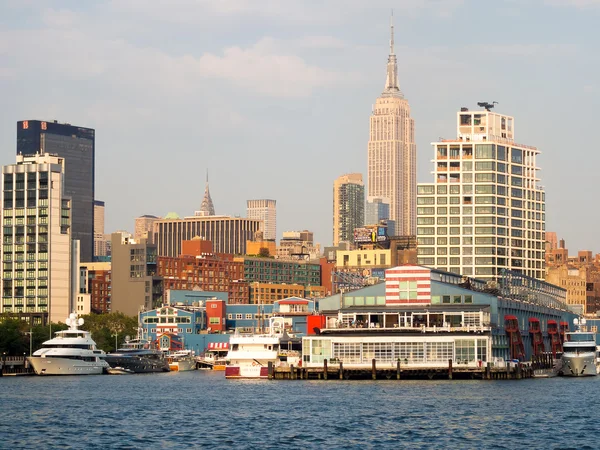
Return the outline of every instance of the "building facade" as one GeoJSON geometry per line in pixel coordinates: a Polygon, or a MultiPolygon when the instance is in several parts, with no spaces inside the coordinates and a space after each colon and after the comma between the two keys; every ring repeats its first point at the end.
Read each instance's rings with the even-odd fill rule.
{"type": "Polygon", "coordinates": [[[260,227],[260,220],[222,216],[194,216],[181,219],[177,218],[169,219],[168,218],[157,220],[154,225],[154,229],[157,241],[158,255],[174,257],[181,255],[182,240],[190,240],[196,237],[211,241],[214,253],[225,253],[237,255],[242,255],[246,253],[246,241],[251,240],[260,227]]]}
{"type": "Polygon", "coordinates": [[[417,230],[419,264],[469,276],[490,280],[499,278],[503,270],[513,270],[538,279],[543,279],[545,270],[545,196],[537,174],[536,157],[540,152],[534,147],[518,144],[514,140],[514,118],[489,111],[470,111],[463,108],[457,114],[458,138],[434,143],[434,184],[419,184],[417,202],[418,225],[417,230]]]}
{"type": "Polygon", "coordinates": [[[394,51],[394,30],[391,26],[390,53],[388,58],[386,83],[384,91],[376,101],[370,120],[370,131],[368,147],[368,196],[387,198],[390,202],[390,218],[395,224],[395,235],[414,235],[416,228],[416,152],[414,119],[411,118],[410,106],[399,87],[397,61],[394,51]]]}
{"type": "Polygon", "coordinates": [[[287,261],[268,258],[245,257],[235,259],[244,262],[244,279],[250,283],[257,282],[279,284],[298,284],[306,287],[320,285],[320,265],[317,263],[312,263],[304,261],[287,261]]]}
{"type": "Polygon", "coordinates": [[[31,156],[18,155],[15,164],[2,167],[2,247],[3,277],[2,290],[3,296],[0,312],[15,313],[28,318],[34,324],[64,321],[74,309],[73,278],[78,276],[78,272],[72,273],[73,249],[71,238],[71,199],[66,196],[63,188],[65,168],[65,159],[44,153],[31,156]]]}
{"type": "Polygon", "coordinates": [[[144,239],[137,241],[120,233],[113,233],[111,243],[112,254],[111,259],[111,311],[123,313],[130,316],[137,316],[140,310],[150,310],[162,304],[163,300],[163,293],[162,278],[157,275],[157,253],[156,246],[148,243],[144,239]]]}
{"type": "Polygon", "coordinates": [[[233,256],[225,254],[217,254],[215,255],[182,255],[178,257],[158,257],[158,274],[163,278],[164,290],[191,290],[224,292],[228,294],[228,302],[234,304],[248,303],[249,293],[248,283],[244,282],[244,266],[242,262],[234,261],[233,256]]]}
{"type": "Polygon", "coordinates": [[[105,233],[105,202],[97,200],[94,200],[94,257],[102,257],[107,255],[106,241],[104,237],[105,233]]]}
{"type": "Polygon", "coordinates": [[[92,263],[83,263],[80,265],[81,281],[81,293],[87,293],[90,297],[90,309],[93,313],[100,314],[111,312],[111,299],[112,295],[111,274],[111,262],[94,262],[92,263]]]}
{"type": "Polygon", "coordinates": [[[149,242],[153,242],[153,237],[154,223],[161,218],[153,215],[143,215],[135,219],[134,235],[134,239],[138,240],[143,238],[149,240],[149,242]]]}
{"type": "Polygon", "coordinates": [[[306,260],[313,261],[319,259],[320,255],[320,244],[314,242],[313,232],[306,230],[301,231],[289,231],[283,232],[282,239],[280,240],[276,250],[276,255],[277,259],[288,260],[306,260]]]}
{"type": "Polygon", "coordinates": [[[56,155],[64,159],[65,168],[64,183],[64,195],[71,198],[72,206],[72,238],[80,241],[81,255],[81,261],[92,261],[94,249],[94,211],[95,189],[95,130],[54,121],[48,122],[33,120],[17,121],[17,155],[33,155],[39,153],[47,153],[56,155]]]}
{"type": "Polygon", "coordinates": [[[276,200],[262,199],[255,200],[247,200],[247,218],[262,221],[263,225],[261,229],[263,232],[263,239],[269,241],[276,240],[277,236],[276,225],[276,200]]]}
{"type": "Polygon", "coordinates": [[[387,232],[388,236],[396,236],[395,227],[395,222],[390,219],[390,212],[389,201],[390,200],[376,197],[369,197],[367,200],[365,210],[365,218],[364,225],[377,225],[383,222],[387,225],[387,232]]]}
{"type": "Polygon", "coordinates": [[[334,181],[333,192],[333,245],[336,246],[341,242],[353,242],[353,237],[354,229],[364,225],[364,210],[365,194],[364,185],[361,173],[354,173],[341,176],[334,181]]]}

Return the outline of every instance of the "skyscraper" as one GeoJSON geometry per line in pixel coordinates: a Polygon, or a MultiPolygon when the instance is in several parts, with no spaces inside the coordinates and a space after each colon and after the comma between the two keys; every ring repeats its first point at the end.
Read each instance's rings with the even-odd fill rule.
{"type": "Polygon", "coordinates": [[[262,220],[263,224],[262,228],[264,240],[276,240],[277,237],[276,232],[276,200],[262,199],[255,200],[247,200],[247,218],[262,220]]]}
{"type": "Polygon", "coordinates": [[[38,153],[46,153],[56,155],[64,159],[65,165],[64,188],[64,195],[71,197],[72,201],[72,238],[80,241],[81,261],[92,262],[94,247],[94,213],[95,179],[95,130],[56,122],[48,122],[33,120],[17,121],[17,155],[34,155],[38,153]]]}
{"type": "Polygon", "coordinates": [[[142,239],[147,239],[148,244],[154,242],[153,230],[154,232],[154,223],[161,218],[153,215],[143,215],[136,218],[135,221],[134,238],[137,242],[142,239]]]}
{"type": "Polygon", "coordinates": [[[202,201],[200,210],[195,212],[195,216],[215,216],[215,211],[211,196],[210,195],[208,177],[208,172],[206,178],[206,184],[205,189],[204,196],[202,201]]]}
{"type": "Polygon", "coordinates": [[[364,204],[365,200],[364,185],[361,173],[353,173],[340,176],[334,181],[333,194],[333,245],[336,246],[341,242],[353,242],[355,228],[361,228],[364,224],[364,204]]]}
{"type": "Polygon", "coordinates": [[[17,154],[16,163],[2,167],[2,222],[3,297],[0,312],[13,313],[30,319],[32,324],[45,324],[49,320],[53,322],[64,321],[74,309],[73,287],[73,272],[78,277],[78,267],[73,268],[73,261],[78,262],[71,243],[71,199],[64,196],[63,183],[65,160],[45,153],[27,157],[17,154]]]}
{"type": "Polygon", "coordinates": [[[518,144],[514,140],[514,121],[512,117],[491,112],[489,108],[483,111],[469,111],[464,107],[457,114],[458,138],[434,142],[434,184],[418,184],[417,213],[418,264],[478,278],[492,280],[500,278],[502,269],[508,269],[543,280],[545,265],[545,196],[537,174],[536,157],[540,152],[534,147],[518,144]]]}
{"type": "Polygon", "coordinates": [[[414,235],[416,230],[416,150],[414,130],[414,121],[410,115],[410,107],[399,87],[397,61],[394,51],[394,28],[392,23],[391,27],[390,54],[388,58],[386,83],[384,91],[376,101],[370,120],[370,134],[368,146],[368,197],[387,197],[390,201],[390,219],[394,221],[397,235],[414,235]]]}
{"type": "Polygon", "coordinates": [[[389,208],[389,199],[369,197],[366,202],[365,215],[365,225],[376,225],[385,220],[387,223],[387,230],[388,236],[395,236],[395,222],[389,219],[390,215],[389,208]]]}

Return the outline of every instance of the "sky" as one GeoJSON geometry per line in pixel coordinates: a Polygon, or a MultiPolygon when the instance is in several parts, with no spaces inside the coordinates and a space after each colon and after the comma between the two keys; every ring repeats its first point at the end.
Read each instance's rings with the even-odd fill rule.
{"type": "Polygon", "coordinates": [[[344,173],[361,172],[366,180],[370,109],[384,88],[389,41],[390,12],[393,8],[400,86],[410,104],[415,121],[418,159],[418,182],[432,182],[433,140],[456,137],[456,112],[464,106],[475,110],[479,101],[498,101],[495,111],[515,117],[515,142],[538,147],[541,184],[546,189],[546,228],[565,240],[572,255],[582,248],[600,252],[600,208],[597,204],[600,156],[593,123],[600,106],[600,0],[314,0],[142,0],[84,1],[0,0],[0,165],[15,163],[17,120],[55,120],[96,129],[96,199],[106,201],[106,231],[133,230],[135,217],[145,214],[163,216],[172,211],[184,217],[200,209],[207,170],[216,214],[245,217],[247,199],[271,198],[277,200],[277,232],[309,229],[323,246],[332,244],[332,181],[344,173]]]}

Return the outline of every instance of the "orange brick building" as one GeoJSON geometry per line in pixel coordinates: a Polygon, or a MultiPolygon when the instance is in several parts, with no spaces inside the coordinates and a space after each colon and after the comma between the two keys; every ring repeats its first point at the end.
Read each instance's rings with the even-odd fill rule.
{"type": "Polygon", "coordinates": [[[228,292],[228,304],[247,304],[249,299],[249,288],[248,283],[244,281],[244,263],[233,260],[233,255],[225,254],[212,254],[212,246],[206,245],[207,241],[196,240],[182,241],[182,248],[183,254],[178,257],[172,257],[158,256],[158,275],[163,277],[165,291],[169,289],[180,290],[198,290],[224,292],[228,292]]]}

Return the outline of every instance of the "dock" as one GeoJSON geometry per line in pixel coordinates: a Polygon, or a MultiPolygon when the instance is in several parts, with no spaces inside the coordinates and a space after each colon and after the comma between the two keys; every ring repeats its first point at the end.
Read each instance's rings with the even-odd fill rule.
{"type": "Polygon", "coordinates": [[[342,362],[331,362],[324,360],[321,366],[310,365],[310,367],[278,366],[269,363],[268,370],[268,380],[395,380],[412,379],[431,380],[435,379],[460,380],[516,380],[533,378],[542,371],[552,371],[553,361],[549,358],[543,355],[531,362],[508,362],[504,367],[497,367],[490,363],[479,366],[455,364],[449,359],[447,367],[434,366],[427,367],[403,366],[399,360],[394,366],[388,362],[378,364],[374,358],[370,366],[346,364],[342,362]]]}
{"type": "Polygon", "coordinates": [[[0,376],[19,376],[34,375],[34,372],[27,359],[26,356],[7,356],[3,355],[0,361],[0,376]]]}

